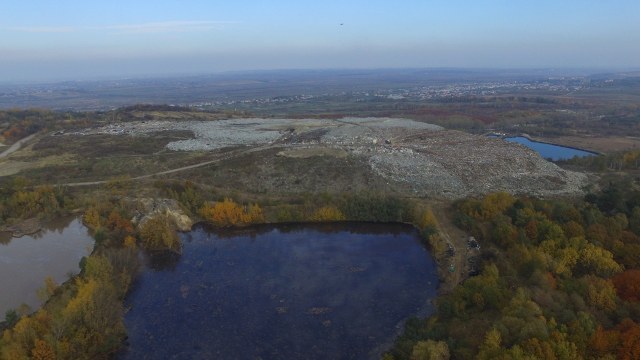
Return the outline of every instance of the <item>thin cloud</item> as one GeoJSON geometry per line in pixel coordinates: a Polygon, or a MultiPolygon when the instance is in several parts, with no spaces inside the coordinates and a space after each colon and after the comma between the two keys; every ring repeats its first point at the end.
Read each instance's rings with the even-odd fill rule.
{"type": "Polygon", "coordinates": [[[79,29],[72,27],[66,26],[61,27],[11,27],[6,29],[13,32],[39,33],[66,33],[78,31],[79,29]]]}
{"type": "Polygon", "coordinates": [[[183,32],[206,31],[218,28],[222,25],[237,23],[232,21],[169,21],[165,22],[159,22],[136,24],[115,25],[103,27],[97,29],[112,30],[127,33],[152,33],[175,32],[183,32]]]}
{"type": "Polygon", "coordinates": [[[135,24],[128,24],[88,27],[74,27],[70,26],[50,27],[10,27],[5,29],[14,32],[37,33],[65,33],[91,31],[107,31],[119,33],[163,33],[190,32],[207,31],[219,28],[224,25],[239,23],[234,21],[166,21],[164,22],[155,22],[135,24]]]}

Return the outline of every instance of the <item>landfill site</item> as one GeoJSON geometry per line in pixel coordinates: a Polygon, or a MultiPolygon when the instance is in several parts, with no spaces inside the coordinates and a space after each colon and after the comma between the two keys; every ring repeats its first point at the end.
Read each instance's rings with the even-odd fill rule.
{"type": "Polygon", "coordinates": [[[445,129],[439,126],[406,119],[384,118],[300,119],[274,119],[249,118],[211,121],[160,121],[156,120],[123,122],[66,133],[65,136],[106,135],[136,137],[155,135],[170,131],[189,131],[193,138],[168,142],[166,149],[172,152],[209,152],[213,155],[232,149],[235,157],[224,157],[224,163],[230,166],[220,167],[219,178],[235,177],[237,186],[259,187],[266,191],[316,191],[323,185],[316,179],[306,179],[304,173],[312,172],[314,177],[326,175],[326,183],[341,180],[346,184],[337,190],[349,191],[359,187],[349,183],[357,173],[374,187],[384,186],[389,190],[412,196],[453,199],[499,191],[540,196],[579,195],[588,182],[586,174],[566,170],[542,158],[535,152],[521,145],[494,138],[445,129]],[[240,171],[226,169],[236,162],[252,172],[251,180],[240,171]],[[323,173],[332,164],[339,165],[342,171],[323,173]],[[286,165],[307,162],[304,167],[286,165]]]}

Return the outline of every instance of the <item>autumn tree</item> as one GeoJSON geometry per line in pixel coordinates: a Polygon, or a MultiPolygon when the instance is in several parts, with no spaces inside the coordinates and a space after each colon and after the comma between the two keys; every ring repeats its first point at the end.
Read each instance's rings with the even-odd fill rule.
{"type": "Polygon", "coordinates": [[[411,360],[448,360],[450,357],[449,349],[446,342],[440,341],[427,340],[417,342],[413,348],[411,356],[411,360]]]}
{"type": "Polygon", "coordinates": [[[122,216],[120,212],[113,208],[107,219],[106,225],[108,229],[116,236],[122,239],[127,236],[133,234],[134,230],[133,225],[130,220],[122,216]]]}
{"type": "Polygon", "coordinates": [[[417,224],[420,229],[424,231],[426,229],[430,228],[434,229],[436,228],[438,224],[434,214],[432,210],[430,209],[426,209],[419,218],[418,224],[417,224]]]}
{"type": "Polygon", "coordinates": [[[3,205],[5,214],[9,216],[17,218],[40,217],[40,218],[58,214],[62,209],[64,205],[64,194],[62,189],[49,186],[40,186],[33,190],[29,190],[25,188],[20,187],[11,191],[0,201],[3,205]]]}
{"type": "Polygon", "coordinates": [[[480,217],[485,220],[491,220],[497,215],[504,212],[508,208],[514,204],[516,200],[513,196],[505,192],[499,192],[486,195],[482,201],[480,213],[480,217]]]}
{"type": "Polygon", "coordinates": [[[589,348],[592,353],[597,356],[602,357],[609,353],[614,353],[618,347],[620,339],[620,335],[619,331],[613,330],[604,330],[600,324],[596,330],[591,337],[589,345],[589,348]]]}
{"type": "Polygon", "coordinates": [[[101,224],[101,220],[99,210],[95,207],[89,207],[85,212],[82,219],[83,219],[83,223],[90,228],[95,230],[96,229],[100,228],[101,224]]]}
{"type": "Polygon", "coordinates": [[[69,345],[69,358],[86,358],[88,354],[100,354],[119,347],[119,341],[124,333],[124,325],[122,321],[122,305],[117,296],[116,290],[113,285],[91,278],[87,280],[78,280],[77,284],[78,288],[76,295],[61,312],[66,324],[64,331],[69,345]]]}
{"type": "Polygon", "coordinates": [[[604,330],[601,325],[597,328],[596,332],[592,335],[590,343],[590,349],[598,356],[603,357],[615,354],[617,359],[631,360],[636,359],[640,359],[640,325],[629,319],[625,319],[614,328],[609,330],[604,330]]]}
{"type": "Polygon", "coordinates": [[[629,301],[636,302],[640,302],[640,269],[630,269],[613,277],[612,281],[615,287],[618,296],[623,299],[629,301]]]}
{"type": "Polygon", "coordinates": [[[136,249],[136,238],[130,235],[129,235],[124,238],[123,243],[124,247],[130,249],[136,249]]]}
{"type": "Polygon", "coordinates": [[[613,259],[613,255],[611,252],[592,244],[588,244],[580,250],[580,261],[577,265],[581,268],[583,272],[592,273],[599,276],[608,277],[616,274],[622,271],[622,267],[613,259]]]}
{"type": "Polygon", "coordinates": [[[607,311],[613,311],[616,307],[616,291],[613,284],[610,280],[600,278],[589,274],[581,279],[585,285],[587,292],[587,300],[589,304],[594,306],[599,309],[607,311]]]}
{"type": "Polygon", "coordinates": [[[493,359],[497,358],[502,351],[501,347],[502,343],[502,339],[501,332],[494,328],[485,333],[484,341],[481,346],[478,354],[477,359],[493,359]]]}
{"type": "Polygon", "coordinates": [[[58,285],[52,277],[48,276],[45,279],[44,283],[44,287],[38,290],[38,297],[43,301],[45,301],[50,298],[58,287],[58,285]]]}
{"type": "Polygon", "coordinates": [[[56,358],[55,352],[53,346],[47,342],[38,338],[35,342],[34,347],[31,352],[32,358],[34,360],[55,360],[56,358]]]}
{"type": "Polygon", "coordinates": [[[323,221],[340,221],[345,220],[344,214],[337,208],[333,206],[325,206],[318,209],[308,218],[312,221],[322,222],[323,221]]]}
{"type": "Polygon", "coordinates": [[[249,205],[245,219],[247,223],[262,223],[266,220],[265,219],[263,212],[261,208],[258,204],[254,203],[249,205]]]}
{"type": "Polygon", "coordinates": [[[640,359],[640,325],[628,319],[622,321],[620,325],[617,327],[620,331],[620,346],[617,353],[619,359],[628,360],[640,359]]]}
{"type": "Polygon", "coordinates": [[[139,227],[139,233],[141,241],[143,247],[149,250],[170,250],[176,252],[181,252],[181,243],[171,220],[165,215],[159,214],[144,222],[139,227]]]}
{"type": "Polygon", "coordinates": [[[526,292],[523,288],[519,288],[514,296],[506,307],[502,309],[502,317],[498,323],[497,327],[501,332],[505,345],[515,345],[527,339],[534,337],[541,339],[545,339],[550,335],[547,326],[542,310],[536,302],[532,301],[526,292]]]}
{"type": "Polygon", "coordinates": [[[225,198],[222,202],[217,202],[213,205],[209,204],[205,204],[200,210],[200,215],[206,220],[217,226],[224,227],[264,222],[264,216],[262,210],[258,204],[249,205],[248,209],[238,204],[229,198],[225,198]]]}

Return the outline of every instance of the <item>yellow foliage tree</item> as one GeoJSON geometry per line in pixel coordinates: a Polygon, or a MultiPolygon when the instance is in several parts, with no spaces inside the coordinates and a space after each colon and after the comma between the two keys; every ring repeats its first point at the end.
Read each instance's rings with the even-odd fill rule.
{"type": "Polygon", "coordinates": [[[438,341],[428,340],[426,341],[420,341],[415,344],[412,350],[411,360],[448,360],[450,357],[449,349],[447,343],[443,341],[438,341]]]}
{"type": "Polygon", "coordinates": [[[599,277],[588,275],[584,279],[587,285],[587,299],[590,304],[600,309],[610,311],[615,310],[616,306],[616,290],[611,280],[599,278],[599,277]]]}
{"type": "Polygon", "coordinates": [[[258,204],[253,204],[251,205],[250,205],[247,212],[249,223],[261,223],[265,221],[264,215],[262,210],[258,204]]]}
{"type": "Polygon", "coordinates": [[[580,252],[580,265],[591,271],[595,272],[596,275],[606,277],[614,275],[622,271],[622,267],[613,259],[613,254],[607,250],[592,244],[587,244],[580,252]]]}
{"type": "Polygon", "coordinates": [[[316,221],[320,222],[325,221],[341,221],[347,219],[342,212],[334,206],[325,206],[318,209],[311,215],[310,220],[312,221],[316,221]]]}
{"type": "Polygon", "coordinates": [[[70,300],[62,311],[62,315],[67,325],[64,330],[69,345],[71,358],[85,358],[89,355],[104,353],[106,344],[110,344],[114,347],[119,346],[117,341],[124,333],[124,325],[122,321],[122,305],[117,296],[117,292],[111,284],[101,282],[95,279],[77,280],[78,290],[76,296],[70,300]]]}
{"type": "Polygon", "coordinates": [[[92,229],[98,229],[101,225],[100,213],[99,213],[98,209],[94,207],[89,207],[91,208],[87,209],[83,217],[83,223],[87,226],[92,229]]]}
{"type": "Polygon", "coordinates": [[[432,227],[433,228],[437,227],[437,221],[431,209],[429,209],[424,212],[420,218],[420,220],[418,226],[423,230],[428,227],[432,227]]]}
{"type": "Polygon", "coordinates": [[[133,236],[129,235],[127,235],[124,239],[123,243],[125,248],[132,249],[136,249],[136,240],[133,236]]]}
{"type": "Polygon", "coordinates": [[[38,290],[38,297],[43,301],[45,301],[51,297],[54,293],[58,286],[58,285],[52,277],[48,276],[45,279],[44,283],[44,287],[38,290]]]}
{"type": "Polygon", "coordinates": [[[113,274],[113,268],[110,262],[106,258],[102,256],[98,256],[94,255],[87,258],[86,263],[84,268],[85,272],[85,277],[107,283],[112,280],[113,274]]]}
{"type": "Polygon", "coordinates": [[[7,344],[6,348],[1,349],[0,358],[19,359],[27,359],[36,346],[36,342],[44,337],[48,333],[51,326],[51,316],[45,310],[41,309],[34,316],[23,316],[12,329],[5,331],[2,337],[2,343],[7,344]]]}
{"type": "Polygon", "coordinates": [[[493,219],[496,215],[501,213],[508,208],[515,202],[515,198],[511,195],[505,192],[499,192],[495,193],[489,194],[482,200],[481,215],[484,220],[488,220],[493,219]]]}
{"type": "Polygon", "coordinates": [[[501,346],[502,338],[500,333],[497,329],[493,328],[485,334],[484,342],[480,347],[479,353],[477,357],[479,359],[491,359],[496,358],[501,351],[501,346]]]}
{"type": "MultiPolygon", "coordinates": [[[[127,285],[120,280],[127,259],[120,255],[135,256],[133,252],[120,249],[117,254],[107,251],[102,255],[93,255],[88,258],[83,274],[72,284],[66,285],[61,291],[68,291],[53,302],[54,304],[38,311],[34,315],[23,316],[12,329],[4,331],[0,343],[0,359],[108,359],[120,345],[125,333],[124,325],[122,319],[123,313],[122,298],[127,285]]],[[[47,286],[53,289],[54,283],[50,282],[47,286]]]]}

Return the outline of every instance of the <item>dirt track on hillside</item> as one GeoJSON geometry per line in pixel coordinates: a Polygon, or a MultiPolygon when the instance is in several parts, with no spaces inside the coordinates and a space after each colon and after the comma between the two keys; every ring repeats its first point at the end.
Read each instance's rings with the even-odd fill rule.
{"type": "Polygon", "coordinates": [[[0,158],[4,158],[18,150],[22,147],[22,145],[34,138],[37,134],[36,132],[36,134],[32,134],[18,141],[12,145],[7,149],[1,153],[0,154],[0,158]]]}

